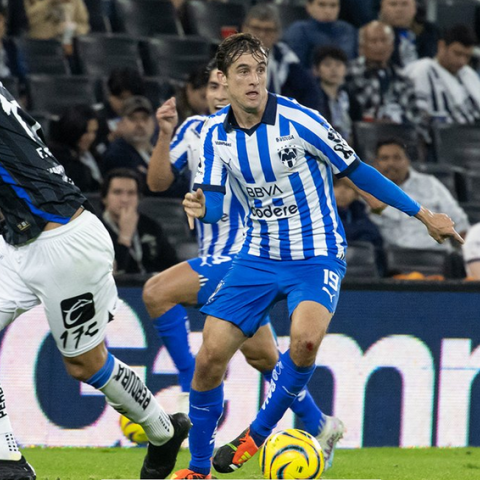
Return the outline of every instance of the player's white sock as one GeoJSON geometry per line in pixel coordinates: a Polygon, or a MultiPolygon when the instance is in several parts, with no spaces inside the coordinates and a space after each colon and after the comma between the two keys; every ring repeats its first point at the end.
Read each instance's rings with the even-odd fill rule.
{"type": "Polygon", "coordinates": [[[173,435],[174,429],[168,416],[144,383],[132,369],[109,353],[105,364],[100,371],[85,382],[104,392],[107,401],[114,409],[134,422],[142,426],[152,444],[159,446],[167,442],[173,435]]]}
{"type": "Polygon", "coordinates": [[[5,401],[5,396],[2,388],[0,384],[0,460],[9,460],[18,461],[21,457],[16,441],[13,435],[12,427],[9,416],[6,410],[5,401]]]}

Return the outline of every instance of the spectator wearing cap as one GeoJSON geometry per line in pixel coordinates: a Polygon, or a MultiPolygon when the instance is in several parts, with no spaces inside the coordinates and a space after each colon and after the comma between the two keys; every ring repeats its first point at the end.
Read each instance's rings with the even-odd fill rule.
{"type": "Polygon", "coordinates": [[[150,102],[146,97],[140,96],[133,96],[126,100],[123,105],[121,113],[121,119],[118,125],[119,138],[110,144],[104,155],[104,168],[105,172],[118,168],[124,168],[135,170],[140,176],[145,185],[148,164],[153,148],[151,140],[154,132],[155,126],[153,115],[153,108],[150,102]]]}

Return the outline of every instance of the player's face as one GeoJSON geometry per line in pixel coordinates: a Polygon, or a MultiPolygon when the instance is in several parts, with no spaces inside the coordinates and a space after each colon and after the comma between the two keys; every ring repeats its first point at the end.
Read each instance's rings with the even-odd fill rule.
{"type": "Polygon", "coordinates": [[[265,21],[253,18],[243,25],[242,32],[251,34],[258,38],[267,49],[271,49],[278,40],[280,32],[277,26],[274,21],[265,21]]]}
{"type": "Polygon", "coordinates": [[[122,127],[121,129],[122,135],[128,143],[139,144],[149,142],[154,132],[154,121],[152,115],[142,110],[138,110],[127,116],[122,118],[122,127]]]}
{"type": "Polygon", "coordinates": [[[257,114],[262,113],[267,101],[267,92],[266,88],[267,76],[267,58],[263,56],[248,54],[243,54],[230,66],[226,76],[220,73],[219,76],[221,82],[227,89],[231,104],[234,109],[238,108],[249,114],[257,114]]]}
{"type": "Polygon", "coordinates": [[[89,150],[96,138],[99,126],[97,119],[92,119],[88,121],[87,128],[86,132],[81,136],[78,142],[78,147],[81,152],[85,152],[89,150]]]}
{"type": "Polygon", "coordinates": [[[381,20],[393,27],[402,28],[409,28],[416,14],[416,0],[383,0],[381,4],[381,20]]]}
{"type": "Polygon", "coordinates": [[[313,0],[306,4],[306,9],[309,15],[314,19],[321,22],[333,22],[337,20],[339,15],[340,7],[340,0],[313,0]]]}
{"type": "Polygon", "coordinates": [[[472,56],[474,47],[467,47],[458,42],[454,42],[447,46],[444,41],[440,41],[438,45],[438,52],[437,57],[440,64],[452,74],[456,75],[460,69],[467,65],[470,61],[472,56]]]}
{"type": "Polygon", "coordinates": [[[206,98],[208,105],[209,113],[213,114],[220,110],[229,104],[228,96],[226,88],[220,83],[218,75],[219,69],[213,69],[210,74],[209,79],[207,86],[206,98]]]}
{"type": "Polygon", "coordinates": [[[321,81],[328,85],[332,85],[341,86],[344,82],[345,77],[346,73],[346,65],[340,60],[326,57],[315,69],[315,75],[319,77],[321,81]]]}
{"type": "Polygon", "coordinates": [[[397,185],[401,185],[408,177],[410,162],[403,148],[395,144],[391,144],[387,145],[383,145],[378,151],[375,163],[376,168],[386,177],[397,185]]]}
{"type": "Polygon", "coordinates": [[[105,210],[109,212],[114,219],[118,219],[123,209],[133,208],[137,208],[139,201],[139,196],[137,188],[137,182],[131,178],[116,177],[111,180],[108,192],[103,201],[105,206],[105,210]]]}

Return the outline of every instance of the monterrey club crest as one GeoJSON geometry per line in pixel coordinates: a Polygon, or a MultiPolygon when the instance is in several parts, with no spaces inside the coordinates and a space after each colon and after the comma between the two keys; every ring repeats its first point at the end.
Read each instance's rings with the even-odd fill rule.
{"type": "Polygon", "coordinates": [[[292,146],[288,146],[278,151],[278,156],[279,154],[280,159],[284,165],[285,166],[290,169],[294,167],[297,161],[297,150],[296,148],[292,146]]]}

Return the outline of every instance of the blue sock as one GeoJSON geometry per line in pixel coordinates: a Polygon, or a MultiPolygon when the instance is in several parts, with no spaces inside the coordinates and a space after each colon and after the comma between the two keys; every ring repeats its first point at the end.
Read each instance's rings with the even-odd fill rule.
{"type": "Polygon", "coordinates": [[[223,405],[224,397],[223,384],[209,391],[201,392],[191,389],[190,396],[190,407],[189,416],[193,425],[189,434],[189,446],[191,454],[191,459],[189,468],[195,472],[205,475],[209,474],[211,469],[211,459],[213,455],[214,445],[212,438],[216,432],[218,422],[223,412],[223,405]]]}
{"type": "Polygon", "coordinates": [[[260,446],[270,434],[287,409],[291,406],[297,396],[305,387],[312,375],[315,369],[315,365],[308,367],[297,367],[291,359],[288,351],[282,354],[272,374],[271,385],[266,399],[261,409],[250,427],[250,434],[257,445],[260,446]]]}
{"type": "MultiPolygon", "coordinates": [[[[307,432],[316,437],[320,432],[325,421],[325,417],[323,413],[319,408],[307,388],[304,388],[291,404],[290,408],[302,421],[307,432]]],[[[268,371],[266,372],[262,372],[264,379],[268,382],[270,382],[272,377],[272,371],[268,371]]]]}
{"type": "Polygon", "coordinates": [[[153,322],[154,327],[164,344],[176,367],[179,372],[179,383],[182,391],[189,392],[195,366],[195,360],[190,350],[188,335],[188,318],[187,313],[184,307],[180,305],[176,305],[161,316],[154,319],[153,322]]]}

